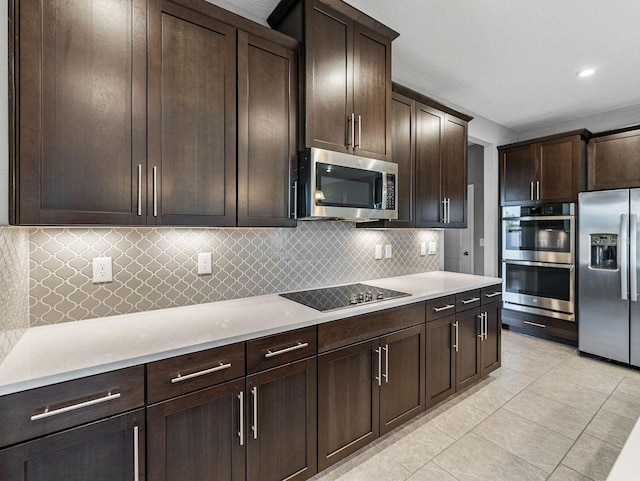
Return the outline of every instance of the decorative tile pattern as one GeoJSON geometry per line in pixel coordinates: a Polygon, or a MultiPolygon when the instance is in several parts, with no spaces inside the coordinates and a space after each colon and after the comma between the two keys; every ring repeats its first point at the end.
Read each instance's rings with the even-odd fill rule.
{"type": "Polygon", "coordinates": [[[135,228],[37,228],[30,231],[30,325],[33,326],[267,294],[436,270],[438,266],[438,256],[420,256],[420,242],[439,241],[439,232],[425,230],[392,230],[386,231],[357,229],[352,222],[300,222],[297,228],[255,229],[135,228]],[[92,284],[92,259],[99,256],[113,257],[114,283],[92,284]],[[196,274],[198,252],[212,252],[213,275],[201,276],[196,274]],[[375,244],[393,245],[392,259],[374,260],[375,244]]]}
{"type": "Polygon", "coordinates": [[[4,359],[28,327],[29,319],[28,311],[29,301],[29,266],[28,257],[29,253],[28,240],[29,229],[24,228],[0,227],[0,363],[4,359]]]}

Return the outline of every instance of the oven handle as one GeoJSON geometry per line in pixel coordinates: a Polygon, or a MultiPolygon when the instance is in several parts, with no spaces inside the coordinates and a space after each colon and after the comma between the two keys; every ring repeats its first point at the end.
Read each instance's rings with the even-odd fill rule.
{"type": "Polygon", "coordinates": [[[551,220],[572,220],[576,217],[572,215],[564,215],[560,216],[539,216],[517,217],[503,217],[502,219],[503,221],[510,220],[528,221],[551,220]]]}
{"type": "Polygon", "coordinates": [[[521,261],[503,260],[503,264],[507,264],[527,266],[540,267],[544,267],[559,268],[573,270],[574,268],[574,264],[562,264],[541,262],[527,261],[521,261]]]}

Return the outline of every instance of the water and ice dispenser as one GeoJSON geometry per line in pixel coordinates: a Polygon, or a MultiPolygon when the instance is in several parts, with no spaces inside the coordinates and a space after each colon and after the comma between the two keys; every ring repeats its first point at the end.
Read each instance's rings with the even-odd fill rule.
{"type": "Polygon", "coordinates": [[[590,266],[593,268],[614,270],[618,268],[618,256],[617,254],[618,234],[591,234],[591,253],[590,266]]]}

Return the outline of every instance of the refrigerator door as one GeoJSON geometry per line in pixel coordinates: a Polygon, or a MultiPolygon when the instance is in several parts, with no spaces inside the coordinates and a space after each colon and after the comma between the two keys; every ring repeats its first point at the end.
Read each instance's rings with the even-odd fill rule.
{"type": "Polygon", "coordinates": [[[638,230],[640,226],[640,189],[634,189],[630,191],[630,363],[635,366],[640,367],[640,289],[638,285],[640,278],[640,233],[638,230]]]}
{"type": "Polygon", "coordinates": [[[628,299],[629,271],[629,189],[619,190],[581,193],[579,197],[579,301],[579,349],[584,352],[627,363],[630,361],[629,350],[629,303],[628,299]]]}

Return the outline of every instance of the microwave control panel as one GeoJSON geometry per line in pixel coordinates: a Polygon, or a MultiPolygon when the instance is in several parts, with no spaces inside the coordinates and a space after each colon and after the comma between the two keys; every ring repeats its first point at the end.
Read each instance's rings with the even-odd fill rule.
{"type": "Polygon", "coordinates": [[[387,190],[386,197],[386,210],[395,210],[396,188],[396,175],[387,173],[386,176],[386,186],[387,190]]]}

